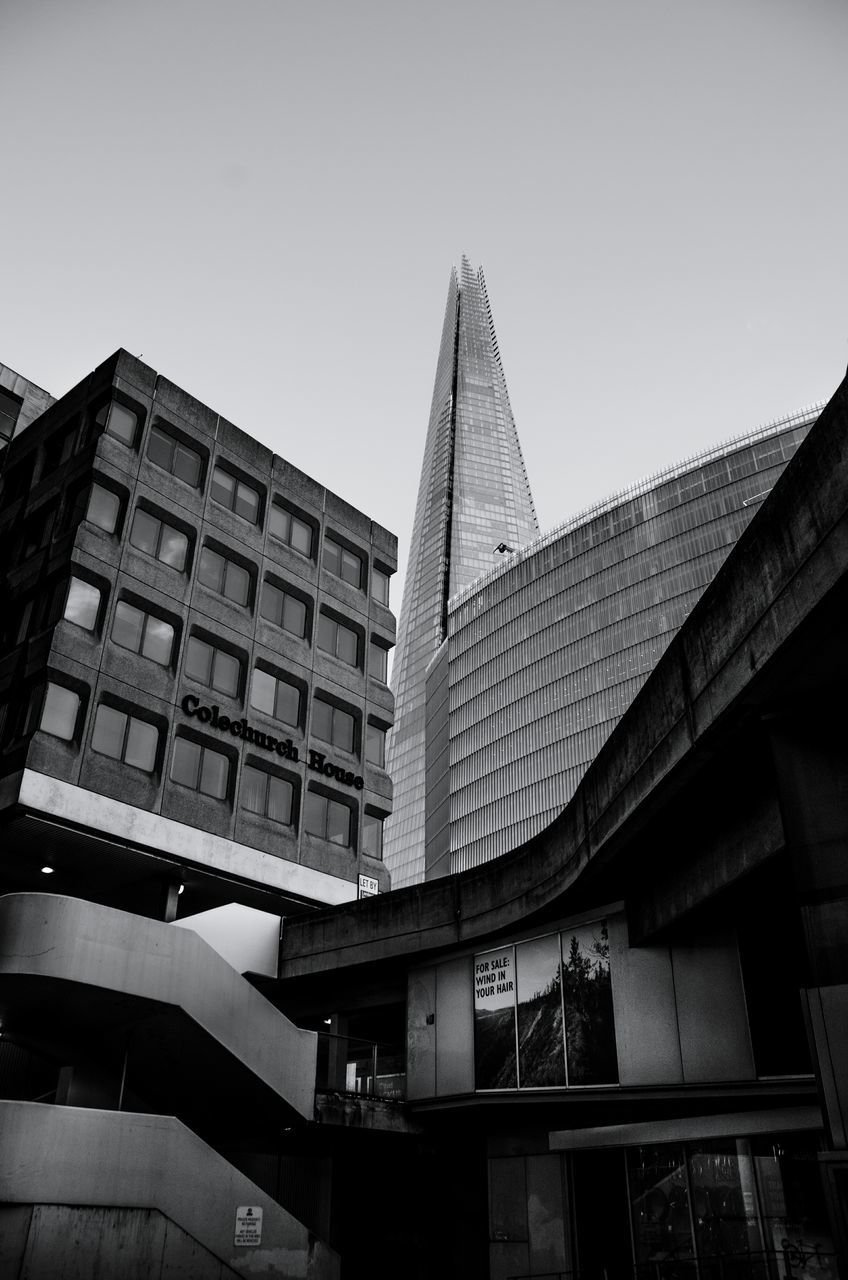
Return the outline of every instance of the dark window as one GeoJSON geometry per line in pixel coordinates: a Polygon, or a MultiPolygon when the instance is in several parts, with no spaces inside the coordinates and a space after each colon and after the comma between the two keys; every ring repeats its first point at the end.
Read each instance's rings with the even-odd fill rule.
{"type": "Polygon", "coordinates": [[[23,535],[20,558],[23,561],[48,545],[51,539],[56,516],[56,506],[42,507],[38,512],[26,520],[23,526],[23,535]]]}
{"type": "Polygon", "coordinates": [[[147,456],[154,464],[194,488],[199,488],[202,465],[201,455],[171,435],[160,426],[155,426],[150,429],[147,447],[147,456]]]}
{"type": "Polygon", "coordinates": [[[213,472],[211,490],[211,496],[217,502],[252,524],[257,524],[259,520],[260,504],[260,494],[255,488],[240,480],[219,466],[216,466],[213,472]]]}
{"type": "Polygon", "coordinates": [[[381,768],[385,767],[386,730],[374,724],[368,723],[366,730],[366,759],[371,763],[381,768]]]}
{"type": "Polygon", "coordinates": [[[351,810],[346,805],[314,791],[309,791],[307,795],[305,823],[305,828],[308,833],[343,847],[351,847],[351,810]]]}
{"type": "Polygon", "coordinates": [[[116,606],[111,639],[118,645],[167,667],[171,663],[175,633],[173,625],[125,601],[119,601],[116,606]]]}
{"type": "Polygon", "coordinates": [[[71,741],[75,736],[77,720],[80,707],[80,697],[76,692],[60,684],[48,682],[41,710],[39,725],[40,730],[67,741],[71,741]]]}
{"type": "Polygon", "coordinates": [[[188,550],[188,538],[186,534],[172,527],[157,517],[138,507],[135,513],[129,541],[133,546],[172,568],[182,572],[185,568],[188,550]]]}
{"type": "Polygon", "coordinates": [[[388,683],[388,648],[372,640],[369,646],[369,671],[371,676],[384,684],[388,683]]]}
{"type": "Polygon", "coordinates": [[[327,615],[322,614],[319,620],[318,635],[318,647],[349,665],[358,666],[358,638],[355,632],[327,615]]]}
{"type": "Polygon", "coordinates": [[[284,678],[275,676],[257,667],[253,672],[250,703],[254,708],[288,725],[298,726],[300,719],[301,694],[299,689],[284,678]]]}
{"type": "Polygon", "coordinates": [[[158,729],[147,721],[105,704],[100,704],[97,709],[91,744],[92,750],[145,772],[154,772],[159,736],[158,729]]]}
{"type": "Polygon", "coordinates": [[[363,566],[362,557],[344,547],[327,534],[324,541],[324,566],[333,574],[357,588],[361,587],[363,566]]]}
{"type": "Polygon", "coordinates": [[[269,532],[306,558],[312,556],[312,536],[313,532],[311,526],[279,505],[275,503],[270,507],[269,522],[269,532]]]}
{"type": "Polygon", "coordinates": [[[228,789],[230,763],[226,755],[187,738],[179,737],[175,740],[171,769],[171,779],[181,785],[213,798],[226,799],[228,789]]]}
{"type": "Polygon", "coordinates": [[[105,427],[105,431],[129,447],[134,446],[138,423],[138,414],[126,407],[114,401],[100,408],[96,416],[95,422],[105,427]]]}
{"type": "Polygon", "coordinates": [[[116,530],[120,513],[120,498],[116,493],[94,482],[91,487],[85,519],[110,534],[116,530]]]}
{"type": "Polygon", "coordinates": [[[21,398],[4,389],[0,388],[0,440],[7,441],[13,437],[15,428],[23,402],[21,398]]]}
{"type": "Polygon", "coordinates": [[[291,783],[275,775],[246,764],[242,769],[240,798],[242,807],[250,812],[267,818],[283,825],[293,825],[293,787],[291,783]]]}
{"type": "Polygon", "coordinates": [[[214,591],[238,605],[247,606],[250,598],[250,574],[246,568],[207,546],[202,549],[198,574],[199,581],[214,591]]]}
{"type": "Polygon", "coordinates": [[[371,594],[378,602],[386,606],[389,606],[390,582],[390,576],[376,567],[372,569],[372,589],[371,594]]]}
{"type": "Polygon", "coordinates": [[[185,664],[185,675],[217,692],[234,698],[238,697],[241,677],[241,664],[237,657],[208,643],[196,636],[191,636],[188,641],[185,664]]]}
{"type": "Polygon", "coordinates": [[[313,702],[312,721],[312,733],[323,741],[349,753],[355,753],[355,717],[348,712],[333,706],[319,698],[315,698],[313,702]]]}
{"type": "Polygon", "coordinates": [[[45,445],[44,465],[42,474],[47,475],[66,462],[73,455],[76,432],[76,424],[53,433],[45,445]]]}
{"type": "Polygon", "coordinates": [[[64,619],[87,631],[95,631],[101,602],[101,591],[91,583],[73,576],[70,579],[63,615],[64,619]]]}
{"type": "Polygon", "coordinates": [[[307,627],[307,607],[303,601],[281,589],[266,579],[263,588],[260,611],[262,617],[299,638],[305,638],[307,627]]]}
{"type": "Polygon", "coordinates": [[[383,853],[383,818],[365,812],[363,820],[363,852],[377,859],[382,859],[383,853]]]}

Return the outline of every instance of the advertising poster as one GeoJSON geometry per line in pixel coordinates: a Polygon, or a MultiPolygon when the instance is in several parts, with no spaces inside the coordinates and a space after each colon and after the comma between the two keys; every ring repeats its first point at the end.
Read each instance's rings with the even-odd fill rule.
{"type": "Polygon", "coordinates": [[[600,921],[572,929],[562,934],[563,985],[568,1079],[569,1085],[584,1085],[617,1083],[618,1075],[610,971],[608,933],[605,921],[600,921]]]}
{"type": "Polygon", "coordinates": [[[551,1087],[566,1085],[561,987],[560,944],[558,935],[550,935],[520,944],[516,948],[519,1073],[521,1087],[551,1087]]]}
{"type": "Polygon", "coordinates": [[[515,1018],[515,964],[514,947],[508,947],[476,956],[474,968],[474,1008],[476,1088],[481,1089],[513,1088],[517,1086],[515,1018]]]}

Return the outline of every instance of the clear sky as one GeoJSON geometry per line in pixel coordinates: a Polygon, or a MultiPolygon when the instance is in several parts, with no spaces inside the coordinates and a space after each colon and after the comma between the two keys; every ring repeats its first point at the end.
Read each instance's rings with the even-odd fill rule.
{"type": "Polygon", "coordinates": [[[843,0],[419,0],[134,0],[2,0],[0,10],[0,135],[3,175],[0,359],[57,395],[122,345],[396,532],[408,544],[450,267],[463,252],[484,265],[511,399],[543,529],[626,485],[723,439],[833,393],[848,364],[848,163],[848,4],[843,0]]]}

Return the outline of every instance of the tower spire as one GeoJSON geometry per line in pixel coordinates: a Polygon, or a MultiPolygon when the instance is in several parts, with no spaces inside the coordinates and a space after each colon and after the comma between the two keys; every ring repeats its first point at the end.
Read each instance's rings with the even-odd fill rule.
{"type": "Polygon", "coordinates": [[[393,682],[396,702],[394,728],[389,737],[388,768],[394,782],[394,810],[385,827],[384,856],[396,888],[423,880],[425,855],[425,684],[427,668],[446,636],[448,598],[499,562],[497,547],[519,548],[537,536],[538,525],[512,413],[483,272],[462,256],[460,267],[451,271],[400,616],[393,682]]]}

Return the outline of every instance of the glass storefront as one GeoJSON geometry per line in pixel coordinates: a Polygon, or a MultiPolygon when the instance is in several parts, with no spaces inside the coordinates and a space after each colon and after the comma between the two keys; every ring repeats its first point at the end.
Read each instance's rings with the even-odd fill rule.
{"type": "Polygon", "coordinates": [[[837,1273],[833,1242],[829,1234],[814,1141],[808,1134],[634,1147],[626,1155],[636,1277],[662,1280],[836,1280],[837,1273]]]}

